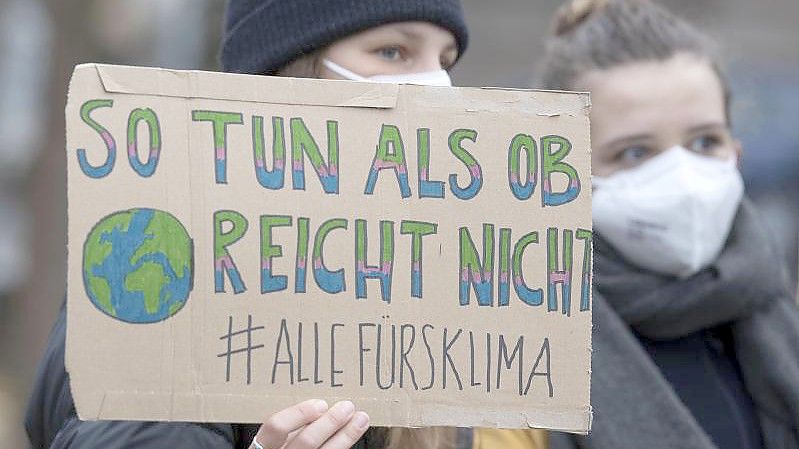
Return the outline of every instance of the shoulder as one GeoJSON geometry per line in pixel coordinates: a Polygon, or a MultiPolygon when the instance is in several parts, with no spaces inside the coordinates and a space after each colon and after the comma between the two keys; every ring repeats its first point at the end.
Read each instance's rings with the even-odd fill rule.
{"type": "Polygon", "coordinates": [[[78,418],[69,386],[69,378],[64,365],[64,353],[66,334],[66,308],[63,306],[51,333],[46,350],[39,366],[26,413],[25,425],[32,448],[66,449],[70,448],[93,449],[132,449],[156,447],[168,447],[172,449],[227,448],[248,447],[238,441],[245,440],[251,426],[239,426],[228,424],[168,423],[120,421],[82,421],[78,418]]]}
{"type": "Polygon", "coordinates": [[[47,346],[36,373],[33,388],[26,411],[25,425],[31,444],[36,448],[50,446],[60,428],[64,425],[71,415],[75,415],[73,402],[69,389],[68,377],[64,365],[64,351],[66,332],[66,308],[63,304],[59,315],[51,331],[47,346]]]}
{"type": "Polygon", "coordinates": [[[43,446],[52,449],[70,449],[74,448],[87,449],[142,449],[156,447],[168,447],[172,449],[194,449],[235,448],[235,436],[232,425],[214,424],[137,422],[129,421],[81,421],[74,415],[66,421],[49,446],[43,446]]]}

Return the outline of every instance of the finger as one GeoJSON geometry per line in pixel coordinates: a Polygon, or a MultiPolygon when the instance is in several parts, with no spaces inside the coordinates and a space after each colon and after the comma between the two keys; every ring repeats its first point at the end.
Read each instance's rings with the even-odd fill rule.
{"type": "Polygon", "coordinates": [[[313,399],[300,403],[282,410],[274,414],[267,419],[260,428],[256,436],[257,441],[266,448],[273,449],[281,448],[285,443],[290,433],[316,420],[326,412],[329,407],[325,401],[313,399]]]}
{"type": "Polygon", "coordinates": [[[298,434],[304,430],[307,426],[308,425],[300,427],[296,430],[292,431],[288,436],[285,443],[284,442],[284,446],[288,446],[298,434]]]}
{"type": "Polygon", "coordinates": [[[348,424],[355,412],[355,405],[350,401],[342,401],[335,404],[330,410],[315,421],[311,423],[290,442],[285,449],[318,449],[333,435],[348,424]]]}
{"type": "Polygon", "coordinates": [[[349,422],[328,440],[324,444],[320,449],[348,449],[355,445],[356,443],[363,435],[369,427],[369,416],[364,412],[360,411],[355,413],[349,422]]]}

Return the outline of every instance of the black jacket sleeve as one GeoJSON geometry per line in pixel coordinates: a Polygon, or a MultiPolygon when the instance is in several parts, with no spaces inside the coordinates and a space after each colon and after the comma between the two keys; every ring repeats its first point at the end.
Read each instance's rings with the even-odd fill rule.
{"type": "MultiPolygon", "coordinates": [[[[81,421],[78,417],[70,391],[68,374],[64,363],[66,332],[66,301],[50,334],[47,348],[38,368],[26,414],[25,424],[32,449],[152,449],[164,448],[173,449],[247,449],[258,429],[259,425],[235,424],[114,421],[81,421]]],[[[380,449],[384,445],[379,433],[369,430],[364,438],[357,442],[353,449],[380,449]]]]}
{"type": "Polygon", "coordinates": [[[64,363],[66,328],[66,307],[62,306],[59,316],[51,333],[46,351],[38,369],[27,411],[25,423],[29,439],[34,449],[128,449],[160,448],[181,449],[242,449],[247,447],[258,426],[250,426],[226,424],[166,423],[120,421],[82,421],[78,418],[70,391],[68,375],[64,363]]]}

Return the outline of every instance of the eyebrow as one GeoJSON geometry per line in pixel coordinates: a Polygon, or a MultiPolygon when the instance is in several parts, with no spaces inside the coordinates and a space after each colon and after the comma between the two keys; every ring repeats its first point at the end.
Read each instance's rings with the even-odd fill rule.
{"type": "MultiPolygon", "coordinates": [[[[651,134],[635,134],[637,135],[627,136],[609,141],[606,145],[609,146],[616,146],[631,143],[637,143],[651,138],[651,134]]],[[[694,134],[706,131],[714,131],[727,128],[726,123],[711,122],[692,127],[688,129],[688,134],[694,134]]]]}
{"type": "Polygon", "coordinates": [[[706,124],[698,125],[693,127],[688,130],[689,134],[694,134],[699,133],[705,131],[713,131],[721,129],[726,129],[728,124],[724,123],[715,122],[705,123],[706,124]]]}
{"type": "Polygon", "coordinates": [[[399,33],[408,38],[412,40],[416,40],[417,41],[421,39],[421,36],[415,32],[400,28],[400,29],[395,30],[399,33]]]}
{"type": "MultiPolygon", "coordinates": [[[[396,31],[401,34],[407,38],[411,40],[418,41],[423,40],[423,36],[413,31],[405,29],[397,29],[396,31]]],[[[447,46],[444,50],[446,52],[454,50],[457,51],[458,49],[457,42],[453,42],[447,46]]]]}
{"type": "Polygon", "coordinates": [[[616,139],[610,141],[605,145],[610,146],[616,146],[621,145],[627,143],[635,143],[649,139],[651,139],[652,136],[648,134],[638,134],[636,135],[628,136],[616,139]]]}

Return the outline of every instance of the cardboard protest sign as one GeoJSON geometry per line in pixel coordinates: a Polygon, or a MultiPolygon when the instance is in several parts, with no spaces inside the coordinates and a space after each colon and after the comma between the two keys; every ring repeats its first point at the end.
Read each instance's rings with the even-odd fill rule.
{"type": "Polygon", "coordinates": [[[551,428],[584,433],[590,428],[591,274],[590,155],[587,94],[494,89],[446,88],[281,78],[89,64],[75,68],[66,109],[68,172],[68,235],[69,247],[67,365],[80,418],[236,422],[260,422],[268,414],[307,398],[350,399],[370,414],[373,425],[416,426],[439,425],[551,428]]]}

